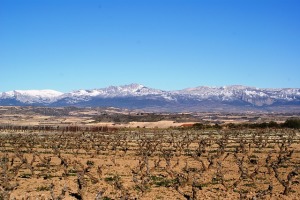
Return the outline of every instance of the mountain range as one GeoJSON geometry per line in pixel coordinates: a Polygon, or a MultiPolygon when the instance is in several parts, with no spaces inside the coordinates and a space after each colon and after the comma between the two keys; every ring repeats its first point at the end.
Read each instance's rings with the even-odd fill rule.
{"type": "Polygon", "coordinates": [[[278,88],[266,89],[237,85],[218,87],[212,87],[202,86],[193,88],[189,88],[181,90],[167,91],[147,87],[140,84],[132,84],[120,86],[111,86],[106,88],[87,90],[80,90],[64,93],[53,90],[17,90],[0,93],[0,106],[47,106],[56,107],[67,106],[90,107],[115,107],[131,109],[138,109],[148,111],[184,112],[214,111],[238,112],[251,111],[265,111],[288,112],[300,112],[300,88],[278,88]]]}

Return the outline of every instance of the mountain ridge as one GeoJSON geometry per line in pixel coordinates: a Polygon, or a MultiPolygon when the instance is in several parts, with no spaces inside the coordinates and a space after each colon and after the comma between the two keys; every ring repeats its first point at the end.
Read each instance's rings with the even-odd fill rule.
{"type": "Polygon", "coordinates": [[[121,107],[131,109],[161,110],[172,111],[213,110],[243,110],[247,109],[254,110],[260,110],[269,109],[270,111],[274,108],[287,106],[295,108],[300,108],[300,88],[261,88],[239,85],[233,85],[218,87],[201,86],[179,90],[166,91],[158,89],[150,88],[140,84],[135,83],[130,85],[110,86],[105,88],[85,90],[83,89],[64,93],[53,90],[16,90],[0,93],[0,105],[19,105],[60,106],[98,107],[107,106],[121,107]]]}

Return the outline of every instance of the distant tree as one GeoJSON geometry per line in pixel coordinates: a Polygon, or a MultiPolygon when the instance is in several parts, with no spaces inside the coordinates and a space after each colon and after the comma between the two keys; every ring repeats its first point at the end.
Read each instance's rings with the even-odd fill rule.
{"type": "Polygon", "coordinates": [[[217,129],[222,129],[222,125],[221,127],[220,125],[216,123],[213,127],[217,129]]]}
{"type": "Polygon", "coordinates": [[[196,123],[192,125],[194,126],[193,127],[196,129],[203,129],[206,127],[201,123],[196,123]]]}
{"type": "Polygon", "coordinates": [[[264,122],[258,125],[260,126],[258,127],[263,128],[268,128],[268,126],[269,128],[268,123],[264,122]]]}
{"type": "Polygon", "coordinates": [[[289,128],[300,129],[300,119],[298,118],[290,118],[292,119],[287,119],[283,125],[285,127],[289,128]]]}
{"type": "Polygon", "coordinates": [[[273,128],[278,128],[279,126],[279,124],[278,123],[274,121],[271,121],[268,123],[268,127],[273,128]]]}

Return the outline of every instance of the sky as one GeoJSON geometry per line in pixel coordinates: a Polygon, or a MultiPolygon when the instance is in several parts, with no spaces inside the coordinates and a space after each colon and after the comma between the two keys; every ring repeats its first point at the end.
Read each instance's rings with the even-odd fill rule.
{"type": "Polygon", "coordinates": [[[166,90],[174,90],[200,86],[246,85],[262,88],[300,88],[300,0],[295,0],[0,0],[0,91],[39,89],[52,89],[65,92],[81,89],[89,89],[102,88],[112,85],[123,85],[133,83],[138,83],[149,87],[166,90]]]}

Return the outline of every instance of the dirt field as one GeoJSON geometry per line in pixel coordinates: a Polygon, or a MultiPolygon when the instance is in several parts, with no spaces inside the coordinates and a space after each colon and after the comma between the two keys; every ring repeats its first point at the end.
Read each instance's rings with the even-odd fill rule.
{"type": "Polygon", "coordinates": [[[258,123],[274,121],[278,123],[282,123],[292,117],[299,117],[300,113],[206,113],[208,112],[200,113],[144,113],[141,111],[133,111],[114,108],[78,108],[72,107],[60,108],[38,107],[34,107],[0,106],[0,125],[3,126],[81,126],[110,126],[120,128],[124,127],[131,128],[161,128],[178,127],[184,124],[198,123],[207,124],[226,124],[231,123],[235,124],[246,123],[258,123]]]}
{"type": "Polygon", "coordinates": [[[52,132],[11,132],[3,131],[0,135],[1,178],[0,199],[299,199],[300,193],[300,146],[299,142],[300,136],[298,131],[285,129],[245,130],[180,130],[170,129],[166,130],[152,129],[128,130],[112,132],[66,132],[62,133],[52,132]]]}

